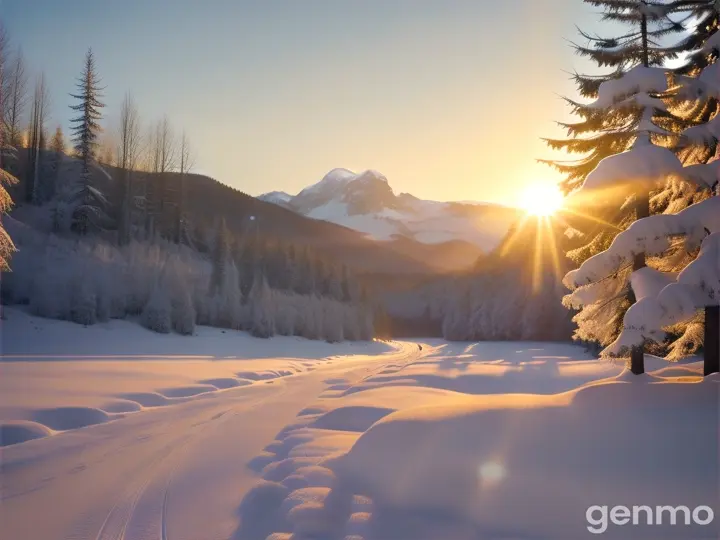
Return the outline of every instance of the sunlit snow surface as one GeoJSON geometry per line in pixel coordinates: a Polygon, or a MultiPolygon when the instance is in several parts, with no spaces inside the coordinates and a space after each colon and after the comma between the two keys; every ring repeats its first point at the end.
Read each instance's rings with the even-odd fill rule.
{"type": "MultiPolygon", "coordinates": [[[[584,515],[587,505],[717,504],[718,377],[702,380],[698,362],[672,366],[648,356],[649,376],[633,377],[619,366],[597,361],[573,345],[533,343],[449,344],[441,341],[407,342],[328,345],[291,338],[254,339],[242,333],[200,328],[198,337],[160,336],[123,321],[86,328],[66,322],[37,319],[10,308],[3,323],[4,362],[0,364],[3,425],[24,426],[7,433],[40,438],[2,447],[3,500],[0,509],[3,539],[185,539],[294,539],[390,540],[591,538],[584,515]]],[[[717,529],[611,527],[603,538],[718,538],[717,529]]]]}

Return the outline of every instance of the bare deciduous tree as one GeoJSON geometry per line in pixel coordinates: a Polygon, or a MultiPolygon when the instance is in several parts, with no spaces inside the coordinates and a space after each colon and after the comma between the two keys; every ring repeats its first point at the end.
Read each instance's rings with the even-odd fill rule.
{"type": "Polygon", "coordinates": [[[139,157],[141,140],[140,131],[140,122],[137,107],[131,94],[127,92],[122,105],[120,119],[118,157],[118,165],[122,170],[122,179],[118,198],[119,204],[119,232],[118,239],[120,244],[126,244],[130,241],[131,233],[133,199],[134,192],[133,185],[133,172],[136,168],[139,157]]]}
{"type": "Polygon", "coordinates": [[[171,230],[172,220],[168,214],[172,189],[168,185],[168,173],[176,167],[176,143],[168,117],[164,116],[155,126],[152,132],[149,153],[152,172],[157,173],[156,177],[148,178],[146,185],[146,228],[148,234],[154,234],[159,226],[161,233],[166,234],[171,230]]]}
{"type": "Polygon", "coordinates": [[[6,86],[4,103],[5,119],[7,126],[8,145],[18,148],[21,144],[22,136],[21,120],[28,99],[27,86],[28,78],[26,73],[24,57],[21,50],[18,50],[10,65],[4,82],[6,86]]]}
{"type": "Polygon", "coordinates": [[[25,194],[25,198],[26,202],[35,204],[39,202],[38,196],[39,192],[41,152],[47,146],[47,135],[45,131],[45,125],[49,103],[47,87],[45,80],[44,74],[40,74],[36,81],[31,110],[31,117],[29,129],[29,150],[28,165],[26,173],[25,194]]]}
{"type": "Polygon", "coordinates": [[[188,172],[191,170],[194,164],[194,159],[192,156],[190,144],[187,135],[184,130],[180,142],[179,152],[180,166],[180,185],[178,190],[176,216],[175,217],[175,240],[178,244],[182,241],[183,231],[186,231],[185,222],[186,177],[188,172]]]}

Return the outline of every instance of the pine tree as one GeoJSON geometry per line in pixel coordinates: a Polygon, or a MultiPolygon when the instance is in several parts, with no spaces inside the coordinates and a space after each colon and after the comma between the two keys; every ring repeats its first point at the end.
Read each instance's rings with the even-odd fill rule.
{"type": "Polygon", "coordinates": [[[73,222],[73,229],[80,234],[87,234],[91,228],[102,228],[103,221],[107,221],[108,202],[101,193],[91,185],[91,178],[92,166],[96,159],[96,151],[98,144],[98,138],[101,128],[98,122],[102,117],[100,111],[104,105],[99,101],[101,89],[96,71],[94,56],[90,48],[86,54],[84,70],[81,77],[78,81],[78,93],[70,95],[81,102],[76,105],[70,106],[72,110],[79,112],[79,116],[73,119],[73,139],[75,151],[82,164],[81,172],[77,184],[69,195],[70,203],[73,208],[72,216],[73,222]]]}
{"type": "Polygon", "coordinates": [[[590,59],[606,72],[599,75],[575,74],[574,79],[581,97],[595,101],[589,105],[570,99],[565,99],[581,121],[574,123],[560,123],[571,138],[563,140],[545,139],[551,148],[585,156],[576,162],[546,161],[567,176],[561,185],[568,193],[581,186],[587,176],[604,158],[628,150],[642,131],[652,138],[665,133],[648,125],[654,114],[652,95],[667,89],[662,71],[650,71],[646,68],[663,66],[666,61],[676,58],[680,52],[674,48],[664,48],[658,45],[659,40],[684,31],[684,27],[668,17],[673,11],[672,2],[655,0],[584,0],[587,4],[602,8],[602,20],[630,27],[628,33],[615,37],[600,37],[581,32],[581,37],[589,42],[589,46],[574,45],[575,52],[590,59]],[[601,84],[617,81],[629,73],[634,73],[632,81],[627,79],[625,85],[614,84],[620,92],[605,92],[605,96],[600,96],[601,84]],[[616,104],[611,101],[614,95],[622,101],[616,104]],[[630,83],[641,83],[640,88],[630,83]]]}
{"type": "MultiPolygon", "coordinates": [[[[591,5],[603,8],[603,20],[629,25],[631,30],[619,37],[605,38],[582,34],[592,45],[575,47],[578,53],[591,59],[600,66],[613,68],[613,72],[594,77],[575,75],[582,97],[595,99],[590,103],[584,104],[568,100],[582,120],[573,124],[562,124],[571,136],[570,140],[547,140],[552,148],[585,154],[584,158],[574,163],[552,162],[567,177],[562,187],[571,194],[570,207],[587,209],[589,200],[593,200],[592,219],[570,219],[570,224],[582,233],[580,245],[567,253],[578,264],[608,246],[618,231],[650,214],[650,193],[679,173],[680,163],[671,152],[659,146],[675,135],[663,128],[660,119],[668,117],[668,106],[660,97],[669,89],[667,71],[662,67],[667,60],[676,58],[679,52],[676,48],[660,46],[659,41],[684,30],[683,26],[669,16],[680,11],[675,2],[638,0],[585,0],[591,5]]],[[[580,304],[567,300],[568,305],[584,308],[574,319],[579,324],[575,338],[608,344],[620,330],[619,322],[625,309],[637,300],[630,284],[630,275],[646,266],[645,253],[637,253],[632,263],[620,269],[617,275],[594,285],[583,284],[594,291],[580,304]]],[[[632,354],[632,369],[636,374],[644,372],[642,347],[637,347],[632,354]]]]}

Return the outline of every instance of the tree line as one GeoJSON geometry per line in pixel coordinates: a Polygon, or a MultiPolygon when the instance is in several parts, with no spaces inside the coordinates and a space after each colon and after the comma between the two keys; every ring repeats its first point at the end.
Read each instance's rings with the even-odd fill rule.
{"type": "MultiPolygon", "coordinates": [[[[11,54],[7,33],[0,28],[2,186],[0,190],[0,212],[7,213],[14,197],[20,208],[14,213],[33,226],[40,235],[15,227],[12,236],[21,249],[12,259],[12,272],[3,276],[3,302],[27,303],[35,314],[89,324],[115,317],[137,317],[140,323],[157,332],[193,333],[196,323],[250,331],[259,338],[279,334],[331,340],[373,338],[373,307],[363,286],[348,268],[305,246],[262,234],[254,216],[249,215],[240,230],[230,231],[222,218],[206,218],[196,225],[190,222],[186,201],[186,182],[195,161],[187,133],[176,136],[167,116],[143,131],[140,113],[131,92],[124,96],[116,132],[103,138],[103,91],[94,53],[88,49],[72,100],[71,149],[60,126],[48,137],[49,92],[43,75],[38,77],[30,97],[25,61],[19,48],[11,54]],[[54,276],[40,268],[49,263],[57,270],[54,276]]],[[[4,226],[0,236],[0,264],[8,271],[15,246],[4,226]]]]}

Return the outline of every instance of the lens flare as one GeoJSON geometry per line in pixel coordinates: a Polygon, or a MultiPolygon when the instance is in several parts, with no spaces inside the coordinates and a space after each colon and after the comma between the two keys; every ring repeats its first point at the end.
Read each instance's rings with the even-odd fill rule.
{"type": "Polygon", "coordinates": [[[538,184],[529,185],[522,194],[520,201],[520,205],[529,215],[538,216],[550,216],[560,209],[563,203],[563,195],[557,186],[550,184],[538,184]]]}

